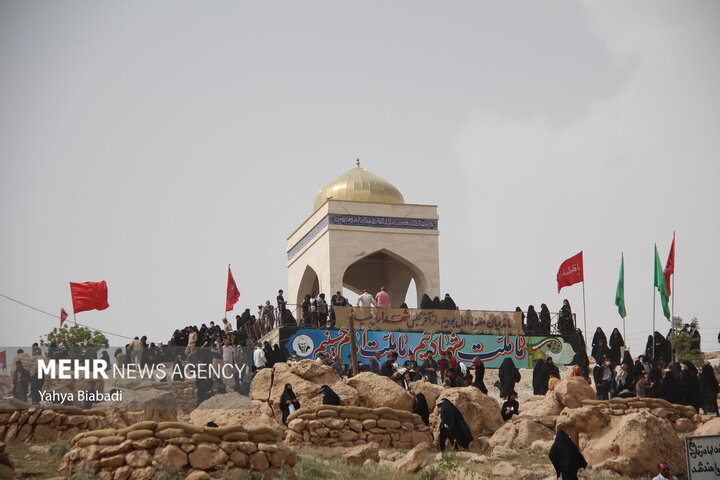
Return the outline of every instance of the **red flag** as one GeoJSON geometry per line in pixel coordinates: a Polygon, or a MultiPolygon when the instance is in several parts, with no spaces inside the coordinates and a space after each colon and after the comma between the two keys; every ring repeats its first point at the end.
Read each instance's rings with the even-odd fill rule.
{"type": "Polygon", "coordinates": [[[67,312],[63,309],[65,308],[61,308],[60,313],[60,326],[62,329],[63,324],[67,318],[68,316],[67,312]]]}
{"type": "Polygon", "coordinates": [[[673,239],[668,257],[664,271],[664,276],[668,294],[669,297],[671,294],[671,283],[670,278],[674,273],[674,268],[675,246],[675,234],[673,234],[673,239]]]}
{"type": "Polygon", "coordinates": [[[6,350],[2,350],[4,351],[0,352],[0,364],[3,370],[7,368],[7,363],[6,350]]]}
{"type": "Polygon", "coordinates": [[[96,310],[103,310],[109,307],[107,300],[108,294],[107,285],[105,281],[100,282],[70,283],[71,293],[74,313],[78,313],[83,311],[96,310]]]}
{"type": "Polygon", "coordinates": [[[240,294],[234,279],[229,264],[228,269],[228,281],[227,285],[226,306],[225,312],[233,310],[233,307],[238,300],[239,300],[240,294]]]}
{"type": "Polygon", "coordinates": [[[583,268],[583,251],[566,260],[561,264],[557,274],[558,294],[563,287],[572,285],[584,281],[583,268]]]}

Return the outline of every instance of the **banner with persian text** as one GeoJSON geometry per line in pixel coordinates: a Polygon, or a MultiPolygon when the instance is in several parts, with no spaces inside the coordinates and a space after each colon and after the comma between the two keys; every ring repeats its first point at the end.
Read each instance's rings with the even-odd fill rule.
{"type": "Polygon", "coordinates": [[[337,328],[349,328],[350,317],[354,318],[354,328],[360,330],[435,332],[436,331],[476,334],[491,334],[495,335],[522,334],[522,318],[519,312],[501,311],[453,310],[400,309],[386,309],[371,307],[334,307],[337,328]]]}

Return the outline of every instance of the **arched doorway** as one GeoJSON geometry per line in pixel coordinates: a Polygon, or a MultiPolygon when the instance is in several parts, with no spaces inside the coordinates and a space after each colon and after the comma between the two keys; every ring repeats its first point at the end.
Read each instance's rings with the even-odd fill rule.
{"type": "Polygon", "coordinates": [[[417,303],[424,292],[426,283],[424,275],[410,262],[388,250],[383,249],[365,256],[348,266],[343,275],[343,287],[359,295],[365,290],[374,295],[384,286],[390,297],[390,306],[396,308],[406,301],[406,297],[411,281],[415,284],[417,303]]]}
{"type": "Polygon", "coordinates": [[[297,293],[296,304],[298,309],[306,294],[320,293],[319,280],[318,276],[313,268],[308,265],[306,267],[299,285],[297,293]]]}

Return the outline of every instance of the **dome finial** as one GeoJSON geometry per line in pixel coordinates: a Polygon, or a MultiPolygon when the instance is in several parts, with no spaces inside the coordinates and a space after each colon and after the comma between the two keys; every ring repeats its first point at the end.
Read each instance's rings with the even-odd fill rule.
{"type": "Polygon", "coordinates": [[[356,160],[356,166],[359,167],[360,167],[360,160],[358,157],[356,160]]]}

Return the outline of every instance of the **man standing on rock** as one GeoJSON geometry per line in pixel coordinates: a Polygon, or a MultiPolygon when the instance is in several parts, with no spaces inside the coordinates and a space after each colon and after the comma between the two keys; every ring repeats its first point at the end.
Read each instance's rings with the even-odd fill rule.
{"type": "Polygon", "coordinates": [[[254,352],[253,353],[253,363],[256,369],[259,370],[265,367],[266,363],[266,359],[265,354],[261,347],[260,343],[256,343],[254,352]]]}
{"type": "Polygon", "coordinates": [[[660,462],[657,466],[659,472],[657,476],[651,480],[679,480],[671,474],[670,469],[668,463],[664,462],[660,462]]]}

